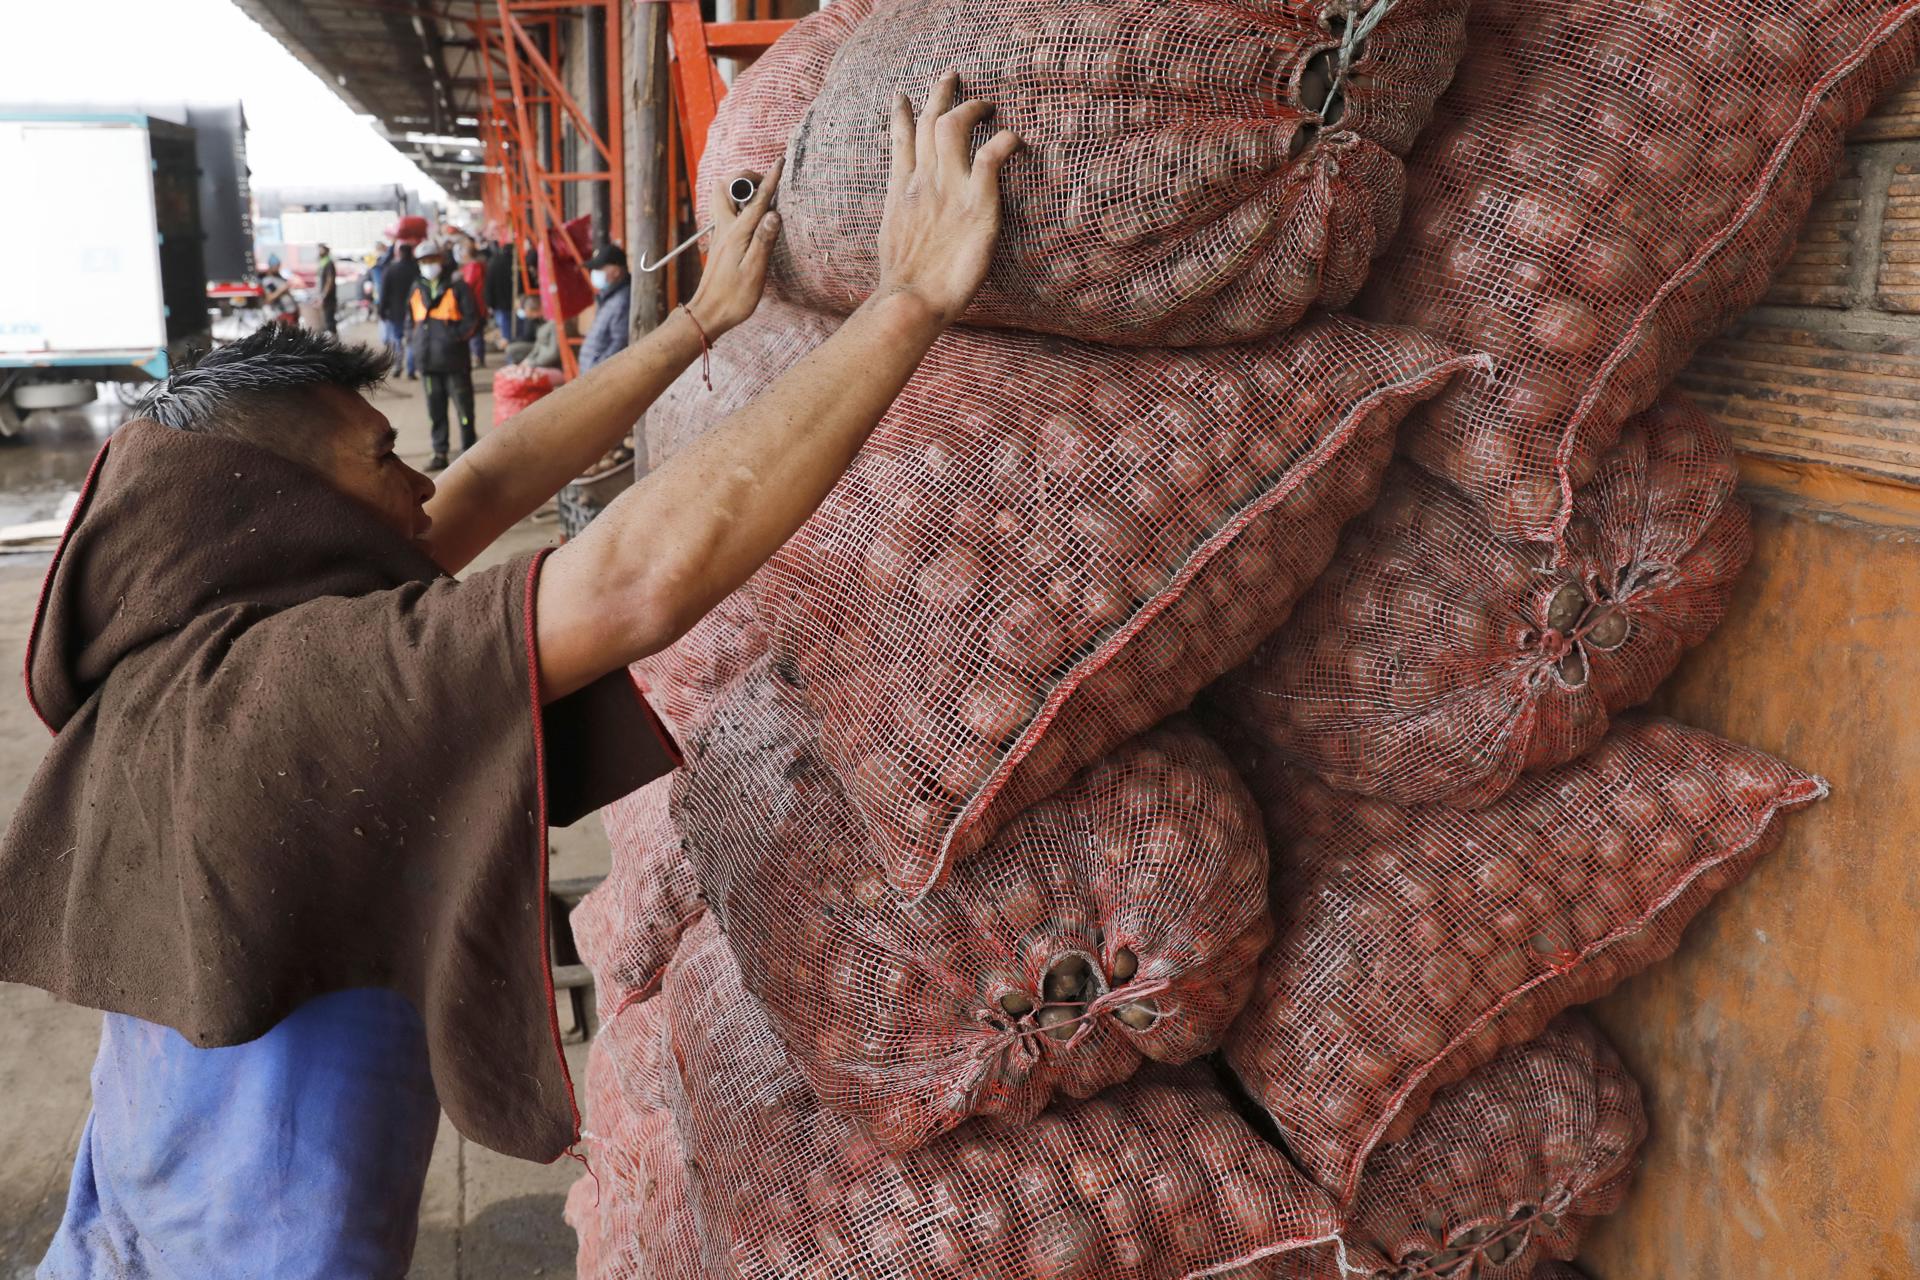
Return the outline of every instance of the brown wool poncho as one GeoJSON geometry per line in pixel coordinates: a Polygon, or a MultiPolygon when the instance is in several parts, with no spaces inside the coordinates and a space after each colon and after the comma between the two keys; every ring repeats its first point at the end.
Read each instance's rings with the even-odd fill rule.
{"type": "Polygon", "coordinates": [[[467,1137],[510,1155],[551,1161],[575,1140],[578,1117],[554,1019],[544,911],[548,824],[563,825],[669,770],[671,747],[623,672],[541,710],[533,624],[537,554],[457,580],[311,471],[253,446],[133,421],[103,449],[48,575],[27,653],[28,696],[56,737],[0,846],[0,979],[35,984],[63,999],[169,1025],[204,1047],[259,1037],[308,998],[332,991],[381,985],[409,997],[425,1021],[434,1078],[444,1109],[467,1137]]]}

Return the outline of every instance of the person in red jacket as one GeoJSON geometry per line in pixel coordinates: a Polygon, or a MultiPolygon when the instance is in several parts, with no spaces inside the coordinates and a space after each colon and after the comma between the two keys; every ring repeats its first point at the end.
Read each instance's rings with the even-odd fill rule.
{"type": "MultiPolygon", "coordinates": [[[[454,241],[454,255],[459,277],[476,300],[484,300],[485,294],[486,260],[472,236],[462,233],[454,241]]],[[[486,315],[484,305],[481,310],[481,327],[469,340],[474,367],[486,368],[484,334],[486,315]]]]}

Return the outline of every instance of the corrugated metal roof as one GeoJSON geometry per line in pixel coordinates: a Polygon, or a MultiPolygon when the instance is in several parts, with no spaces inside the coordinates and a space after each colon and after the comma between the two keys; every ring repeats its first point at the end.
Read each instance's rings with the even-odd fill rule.
{"type": "Polygon", "coordinates": [[[317,74],[356,112],[376,117],[391,141],[456,196],[476,193],[478,182],[464,180],[480,159],[475,125],[483,89],[477,52],[466,20],[493,8],[483,0],[253,0],[236,0],[237,6],[317,74]],[[461,159],[463,145],[473,153],[471,159],[461,159]]]}

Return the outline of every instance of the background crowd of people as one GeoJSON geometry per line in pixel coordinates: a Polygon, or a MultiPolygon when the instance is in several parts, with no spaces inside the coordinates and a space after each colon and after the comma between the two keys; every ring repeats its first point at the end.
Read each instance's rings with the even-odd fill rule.
{"type": "MultiPolygon", "coordinates": [[[[523,289],[515,247],[510,240],[491,242],[454,228],[441,240],[382,242],[360,285],[365,299],[381,326],[383,342],[394,355],[396,375],[424,382],[434,447],[428,470],[444,469],[452,455],[448,409],[458,415],[462,449],[472,447],[476,439],[472,369],[486,367],[490,331],[498,337],[506,363],[561,368],[561,327],[545,316],[538,292],[537,261],[527,263],[533,290],[523,289]]],[[[627,348],[630,280],[626,254],[618,244],[603,244],[585,263],[595,292],[595,315],[577,354],[582,372],[627,348]]],[[[270,259],[269,309],[293,295],[270,259]]],[[[332,330],[334,311],[330,296],[323,309],[332,330]]],[[[331,262],[323,245],[322,262],[331,262]]]]}

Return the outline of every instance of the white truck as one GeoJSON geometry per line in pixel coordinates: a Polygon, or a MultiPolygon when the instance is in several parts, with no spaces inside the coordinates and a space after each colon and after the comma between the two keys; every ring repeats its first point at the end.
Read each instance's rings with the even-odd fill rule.
{"type": "Polygon", "coordinates": [[[18,110],[0,106],[0,171],[14,176],[8,198],[0,203],[0,244],[11,246],[11,265],[0,280],[0,435],[15,435],[28,411],[84,404],[93,399],[98,382],[135,383],[164,375],[187,344],[209,345],[208,304],[194,129],[139,113],[93,113],[83,109],[18,110]]]}

